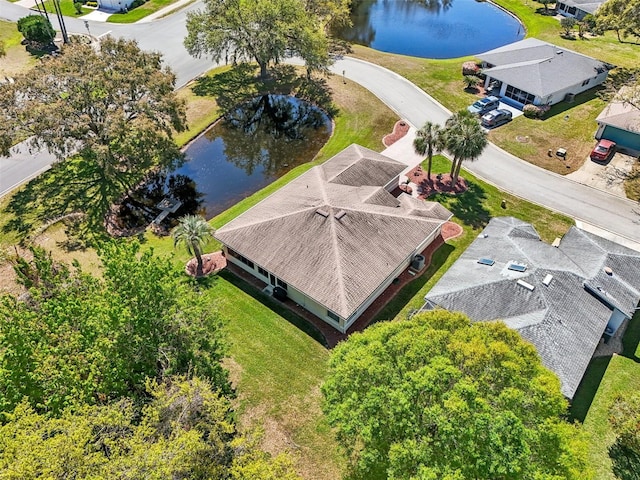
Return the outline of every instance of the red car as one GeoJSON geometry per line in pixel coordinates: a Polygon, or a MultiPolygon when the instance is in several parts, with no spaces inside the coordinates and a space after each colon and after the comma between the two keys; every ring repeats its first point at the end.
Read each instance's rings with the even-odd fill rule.
{"type": "Polygon", "coordinates": [[[616,143],[612,141],[604,139],[601,139],[594,148],[589,156],[592,160],[604,162],[609,160],[614,154],[616,150],[616,143]]]}

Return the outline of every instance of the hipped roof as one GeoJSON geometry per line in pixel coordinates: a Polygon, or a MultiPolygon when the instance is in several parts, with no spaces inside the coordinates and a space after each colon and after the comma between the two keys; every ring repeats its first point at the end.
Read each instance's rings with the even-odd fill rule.
{"type": "Polygon", "coordinates": [[[383,188],[404,170],[406,165],[360,146],[352,145],[322,165],[314,167],[232,221],[216,231],[215,237],[229,247],[274,274],[285,282],[347,320],[401,263],[405,261],[424,240],[451,217],[451,213],[438,203],[421,201],[403,193],[396,199],[383,188]]]}

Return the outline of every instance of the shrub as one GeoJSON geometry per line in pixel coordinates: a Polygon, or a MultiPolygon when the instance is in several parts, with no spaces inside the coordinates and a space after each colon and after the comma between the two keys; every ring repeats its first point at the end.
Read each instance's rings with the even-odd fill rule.
{"type": "Polygon", "coordinates": [[[74,2],[74,7],[77,14],[81,14],[82,13],[82,9],[83,3],[81,2],[74,2]]]}
{"type": "Polygon", "coordinates": [[[136,8],[144,4],[145,2],[145,0],[134,0],[131,4],[129,8],[131,9],[136,8]]]}
{"type": "Polygon", "coordinates": [[[86,2],[86,5],[89,7],[97,7],[98,5],[97,1],[92,1],[90,0],[86,2]]]}
{"type": "Polygon", "coordinates": [[[542,118],[547,111],[549,110],[550,106],[539,106],[531,104],[526,104],[523,109],[524,116],[527,118],[542,118]]]}
{"type": "Polygon", "coordinates": [[[55,36],[55,31],[48,19],[39,15],[29,15],[18,20],[17,27],[27,41],[39,44],[46,45],[52,42],[55,36]]]}

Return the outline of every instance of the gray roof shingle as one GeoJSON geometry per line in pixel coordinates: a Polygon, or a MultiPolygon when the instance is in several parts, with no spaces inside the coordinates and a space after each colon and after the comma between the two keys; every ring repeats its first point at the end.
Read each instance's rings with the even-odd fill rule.
{"type": "Polygon", "coordinates": [[[502,320],[536,346],[544,365],[554,371],[561,380],[563,393],[569,398],[573,397],[611,315],[611,309],[584,289],[584,282],[600,288],[630,317],[640,298],[640,253],[574,227],[567,232],[557,249],[541,241],[532,226],[512,217],[492,218],[482,233],[443,276],[425,297],[427,301],[447,309],[462,311],[475,321],[502,320]],[[508,263],[514,260],[527,265],[527,270],[521,274],[507,270],[508,263]],[[490,258],[496,262],[492,267],[476,263],[482,257],[490,258]],[[532,292],[516,283],[519,278],[536,287],[532,292]],[[542,282],[548,274],[554,277],[547,287],[542,282]],[[610,276],[603,269],[608,266],[614,271],[610,276]]]}
{"type": "Polygon", "coordinates": [[[274,274],[285,282],[344,318],[349,318],[360,306],[425,239],[451,217],[451,213],[438,203],[417,201],[403,193],[397,200],[383,188],[407,166],[362,147],[353,145],[320,166],[314,167],[216,231],[215,237],[229,247],[274,274]],[[362,170],[361,164],[374,171],[362,170]],[[343,210],[344,216],[335,216],[343,210]],[[353,172],[361,172],[358,178],[353,172]],[[327,215],[318,214],[319,209],[327,215]]]}
{"type": "Polygon", "coordinates": [[[592,78],[610,67],[606,64],[593,58],[533,38],[529,38],[477,55],[481,60],[493,66],[482,71],[491,77],[535,95],[543,98],[592,78]]]}

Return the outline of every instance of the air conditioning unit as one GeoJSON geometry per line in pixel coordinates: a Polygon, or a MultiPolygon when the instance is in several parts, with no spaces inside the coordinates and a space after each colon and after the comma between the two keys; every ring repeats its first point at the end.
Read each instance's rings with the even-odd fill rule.
{"type": "Polygon", "coordinates": [[[426,259],[423,255],[419,254],[413,257],[411,264],[411,268],[418,271],[422,270],[424,268],[426,259]]]}

